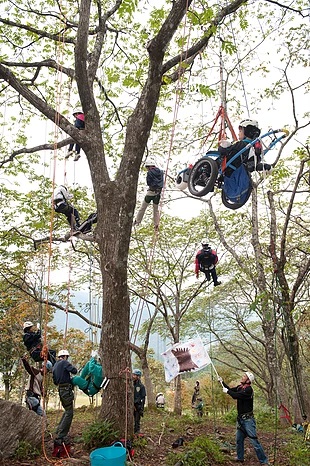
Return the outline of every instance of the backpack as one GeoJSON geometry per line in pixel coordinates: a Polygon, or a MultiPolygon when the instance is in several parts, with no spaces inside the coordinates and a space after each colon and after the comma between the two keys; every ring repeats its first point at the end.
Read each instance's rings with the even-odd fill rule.
{"type": "Polygon", "coordinates": [[[252,188],[251,179],[249,174],[243,164],[238,168],[228,177],[224,175],[224,182],[222,186],[222,190],[223,190],[227,199],[233,203],[244,204],[248,198],[249,194],[249,190],[252,188]]]}

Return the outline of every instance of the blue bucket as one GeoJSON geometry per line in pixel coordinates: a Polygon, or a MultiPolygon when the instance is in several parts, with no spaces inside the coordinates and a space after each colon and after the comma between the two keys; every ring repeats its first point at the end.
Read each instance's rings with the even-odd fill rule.
{"type": "Polygon", "coordinates": [[[100,448],[95,450],[90,454],[90,458],[91,466],[125,466],[126,458],[126,450],[121,442],[116,442],[113,446],[100,448]]]}

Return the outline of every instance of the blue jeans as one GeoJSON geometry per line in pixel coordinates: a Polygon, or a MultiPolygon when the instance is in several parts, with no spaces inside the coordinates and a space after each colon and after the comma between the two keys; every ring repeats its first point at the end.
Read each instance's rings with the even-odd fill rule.
{"type": "Polygon", "coordinates": [[[240,460],[244,460],[244,439],[248,436],[251,443],[255,450],[258,460],[263,464],[268,464],[268,459],[264,451],[262,446],[257,438],[256,429],[256,421],[253,417],[246,419],[238,418],[237,425],[236,437],[237,457],[240,460]]]}
{"type": "Polygon", "coordinates": [[[41,407],[39,399],[35,397],[26,397],[26,402],[29,408],[30,409],[34,411],[37,415],[41,416],[45,416],[45,413],[42,407],[41,407]]]}

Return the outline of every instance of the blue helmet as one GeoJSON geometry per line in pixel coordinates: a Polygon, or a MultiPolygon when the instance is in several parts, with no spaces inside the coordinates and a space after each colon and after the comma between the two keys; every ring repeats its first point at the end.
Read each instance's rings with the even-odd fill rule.
{"type": "Polygon", "coordinates": [[[45,366],[47,370],[47,371],[51,371],[53,366],[51,362],[48,360],[47,362],[46,360],[45,366]]]}
{"type": "Polygon", "coordinates": [[[132,373],[135,375],[139,376],[143,375],[142,374],[141,370],[137,369],[134,369],[132,373]]]}

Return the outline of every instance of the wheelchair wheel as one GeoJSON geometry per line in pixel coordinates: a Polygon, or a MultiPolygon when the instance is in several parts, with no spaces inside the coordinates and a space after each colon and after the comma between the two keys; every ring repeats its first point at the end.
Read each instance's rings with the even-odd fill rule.
{"type": "Polygon", "coordinates": [[[213,159],[209,157],[205,157],[197,161],[197,162],[192,169],[189,177],[188,184],[188,189],[191,194],[198,197],[202,197],[208,193],[213,191],[215,183],[217,179],[218,175],[218,166],[217,162],[213,159]]]}
{"type": "Polygon", "coordinates": [[[222,200],[223,205],[227,208],[234,210],[238,209],[245,205],[248,200],[250,197],[252,190],[252,185],[250,185],[248,189],[246,194],[243,197],[242,202],[238,202],[232,201],[227,197],[223,189],[221,194],[222,200]]]}

